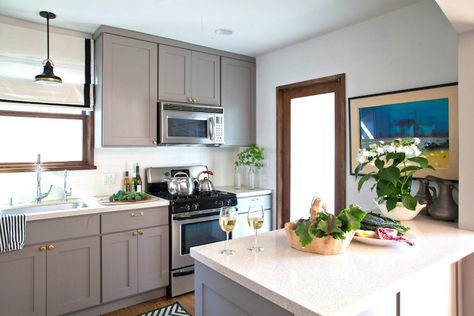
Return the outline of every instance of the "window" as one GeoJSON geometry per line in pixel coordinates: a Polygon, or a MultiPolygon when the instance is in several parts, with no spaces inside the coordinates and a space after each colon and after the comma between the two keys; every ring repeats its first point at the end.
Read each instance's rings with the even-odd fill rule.
{"type": "Polygon", "coordinates": [[[79,112],[75,114],[63,113],[29,112],[8,111],[0,110],[0,172],[34,171],[37,154],[41,154],[43,170],[64,170],[95,169],[94,162],[94,153],[93,134],[94,130],[93,117],[93,112],[79,112]]]}

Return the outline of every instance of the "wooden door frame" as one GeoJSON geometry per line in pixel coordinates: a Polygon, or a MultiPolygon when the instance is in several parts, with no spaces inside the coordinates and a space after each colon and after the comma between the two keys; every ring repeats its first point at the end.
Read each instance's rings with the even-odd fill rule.
{"type": "MultiPolygon", "coordinates": [[[[277,220],[276,224],[277,228],[282,228],[285,222],[289,221],[290,217],[290,195],[291,139],[291,120],[290,99],[298,97],[302,97],[317,94],[335,92],[335,98],[335,190],[336,194],[335,203],[335,211],[337,212],[345,207],[346,189],[346,125],[345,114],[346,110],[345,103],[345,73],[281,86],[276,88],[277,143],[276,154],[277,163],[276,172],[277,183],[276,188],[277,220]]],[[[309,214],[310,201],[308,201],[308,216],[309,214]]]]}

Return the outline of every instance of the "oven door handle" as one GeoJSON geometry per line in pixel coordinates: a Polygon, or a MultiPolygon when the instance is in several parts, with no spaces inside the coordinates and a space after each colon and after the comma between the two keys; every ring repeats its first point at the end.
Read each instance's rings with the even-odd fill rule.
{"type": "Polygon", "coordinates": [[[187,271],[183,271],[173,272],[172,275],[174,277],[178,277],[183,276],[190,275],[195,273],[194,268],[192,269],[187,271]]]}
{"type": "Polygon", "coordinates": [[[199,218],[199,219],[203,219],[214,220],[219,218],[218,212],[217,214],[211,214],[213,215],[207,214],[198,214],[185,217],[177,217],[173,216],[172,219],[174,221],[187,221],[199,218]]]}

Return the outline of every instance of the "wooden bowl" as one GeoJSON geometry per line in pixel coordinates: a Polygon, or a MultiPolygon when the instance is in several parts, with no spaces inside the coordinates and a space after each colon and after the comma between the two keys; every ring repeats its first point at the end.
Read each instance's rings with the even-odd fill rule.
{"type": "Polygon", "coordinates": [[[333,255],[343,253],[348,247],[351,242],[355,232],[351,232],[345,233],[345,240],[335,239],[331,236],[327,236],[322,238],[314,238],[310,244],[302,248],[299,238],[295,233],[296,225],[294,222],[285,223],[284,227],[287,236],[288,244],[293,248],[301,251],[320,254],[325,255],[333,255]]]}

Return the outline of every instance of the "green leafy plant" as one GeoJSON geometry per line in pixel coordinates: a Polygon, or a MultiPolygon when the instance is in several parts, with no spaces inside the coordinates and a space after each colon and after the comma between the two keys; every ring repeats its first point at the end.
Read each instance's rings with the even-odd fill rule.
{"type": "Polygon", "coordinates": [[[311,243],[314,238],[321,238],[326,236],[330,236],[336,239],[346,239],[345,234],[352,231],[360,228],[360,223],[366,214],[358,205],[350,204],[348,208],[342,210],[337,216],[324,212],[320,212],[316,218],[300,219],[297,223],[295,233],[299,237],[300,242],[303,247],[311,243]]]}
{"type": "Polygon", "coordinates": [[[257,169],[259,169],[263,167],[264,154],[264,149],[261,147],[259,147],[254,144],[252,144],[243,151],[239,152],[237,155],[237,159],[235,162],[235,166],[252,166],[256,168],[257,169]]]}
{"type": "Polygon", "coordinates": [[[402,202],[404,207],[410,210],[415,210],[417,205],[417,200],[411,193],[411,188],[413,175],[418,171],[424,169],[430,169],[435,170],[422,155],[418,146],[421,141],[417,138],[412,139],[396,139],[392,143],[386,144],[382,142],[372,144],[367,148],[360,149],[357,158],[359,163],[355,170],[356,179],[359,174],[368,164],[376,167],[378,171],[372,171],[359,178],[358,187],[359,192],[367,180],[372,179],[376,182],[374,183],[370,190],[376,189],[377,199],[379,203],[386,201],[386,206],[388,211],[394,210],[398,202],[402,202]]]}

